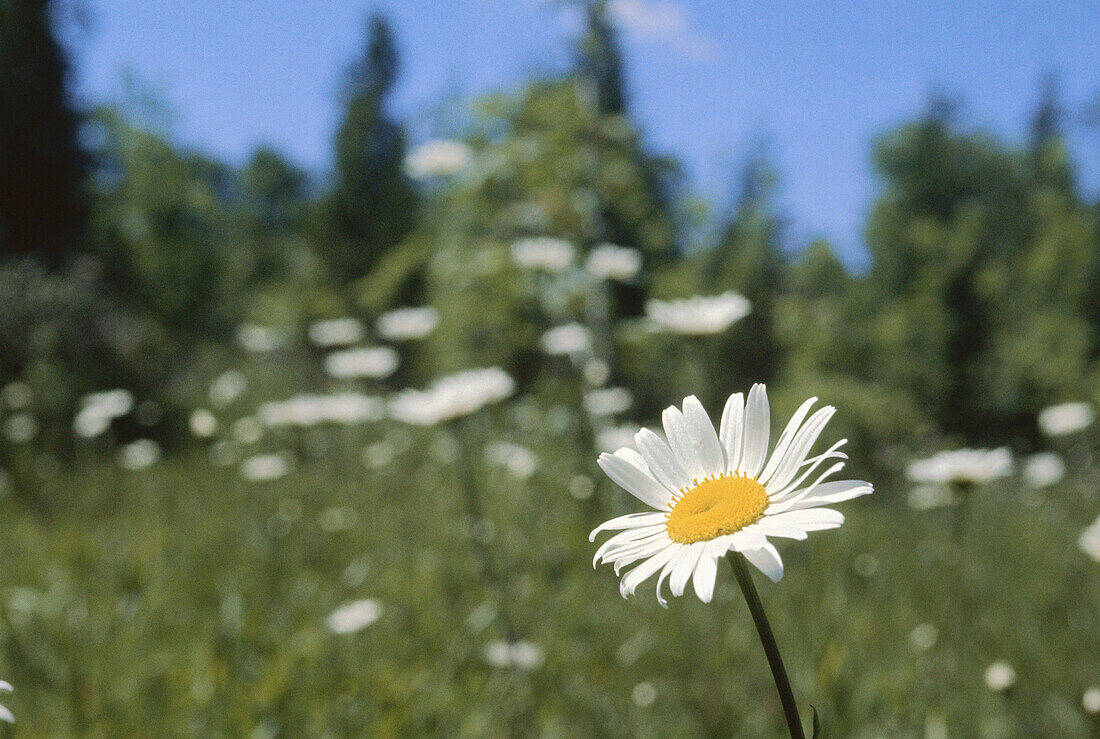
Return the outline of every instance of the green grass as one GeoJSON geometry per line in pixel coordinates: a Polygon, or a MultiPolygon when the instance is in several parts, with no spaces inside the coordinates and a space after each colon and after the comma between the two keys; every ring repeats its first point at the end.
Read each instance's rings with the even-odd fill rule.
{"type": "MultiPolygon", "coordinates": [[[[785,726],[764,657],[732,574],[722,568],[714,602],[704,606],[691,595],[659,608],[649,583],[624,602],[609,567],[593,572],[587,532],[607,517],[635,509],[631,498],[601,477],[590,452],[536,424],[521,430],[483,418],[468,430],[475,448],[496,437],[524,441],[540,455],[540,470],[525,483],[479,463],[476,468],[491,529],[481,527],[498,581],[479,577],[458,476],[435,432],[382,427],[361,433],[323,432],[291,475],[269,484],[246,484],[232,468],[215,468],[197,448],[140,473],[123,472],[104,460],[68,466],[27,493],[0,500],[0,674],[17,688],[4,702],[17,714],[20,735],[151,735],[497,735],[507,732],[556,736],[781,735],[785,726]],[[528,673],[492,669],[481,657],[485,644],[501,635],[505,619],[545,650],[545,665],[528,673]],[[357,634],[334,635],[325,628],[326,615],[345,601],[367,597],[383,602],[382,618],[357,634]],[[387,469],[370,471],[358,460],[361,446],[389,434],[398,453],[387,469]],[[568,492],[575,474],[596,480],[595,495],[580,501],[568,492]],[[657,699],[643,708],[632,699],[636,684],[652,683],[657,699]]],[[[905,489],[881,484],[875,495],[839,506],[849,518],[841,529],[779,544],[788,572],[778,585],[755,576],[807,722],[812,702],[831,736],[995,736],[1090,736],[1098,727],[1079,705],[1083,688],[1100,680],[1100,568],[1076,548],[1076,536],[1095,514],[1098,474],[1085,468],[1038,500],[1020,494],[1014,482],[978,490],[963,507],[917,513],[904,506],[905,489]],[[982,673],[998,658],[1015,666],[1019,682],[1005,695],[987,690],[982,673]],[[919,624],[932,624],[937,637],[923,652],[909,636],[919,624]],[[953,542],[952,516],[965,517],[953,542]]]]}

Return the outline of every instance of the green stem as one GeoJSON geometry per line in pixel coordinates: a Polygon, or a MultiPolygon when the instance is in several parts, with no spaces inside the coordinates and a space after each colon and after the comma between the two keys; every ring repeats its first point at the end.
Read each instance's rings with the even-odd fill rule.
{"type": "Polygon", "coordinates": [[[792,689],[776,642],[759,597],[751,578],[746,559],[739,553],[731,552],[727,557],[743,593],[753,619],[770,666],[782,704],[785,716],[792,739],[805,739],[804,731],[802,727],[792,689]]]}

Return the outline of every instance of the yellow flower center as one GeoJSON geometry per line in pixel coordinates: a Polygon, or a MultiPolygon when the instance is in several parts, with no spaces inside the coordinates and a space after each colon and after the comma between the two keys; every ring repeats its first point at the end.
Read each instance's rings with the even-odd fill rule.
{"type": "Polygon", "coordinates": [[[719,536],[733,533],[758,520],[767,508],[768,500],[765,488],[755,478],[740,474],[727,473],[719,476],[695,481],[695,486],[686,490],[682,496],[674,502],[666,524],[668,536],[674,541],[685,544],[711,540],[719,536]]]}

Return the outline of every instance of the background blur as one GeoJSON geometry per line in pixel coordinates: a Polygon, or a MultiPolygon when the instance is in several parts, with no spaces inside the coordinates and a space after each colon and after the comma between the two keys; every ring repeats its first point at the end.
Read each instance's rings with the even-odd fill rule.
{"type": "Polygon", "coordinates": [[[648,590],[625,602],[609,569],[591,570],[590,529],[639,505],[600,474],[594,459],[691,393],[717,418],[726,395],[766,381],[777,425],[810,395],[839,408],[824,444],[846,436],[852,477],[874,481],[877,493],[844,505],[845,526],[781,548],[788,574],[776,586],[757,578],[804,711],[813,702],[833,736],[1096,736],[1100,726],[1100,472],[1100,102],[1100,5],[967,2],[919,7],[804,2],[795,7],[676,0],[330,3],[164,5],[133,0],[0,0],[0,679],[11,681],[16,734],[117,734],[774,735],[783,717],[746,608],[726,571],[709,606],[688,595],[663,611],[648,590]],[[408,423],[389,401],[455,371],[499,366],[516,380],[514,394],[452,421],[408,423]],[[739,321],[661,323],[661,302],[734,292],[752,304],[739,321]]]}

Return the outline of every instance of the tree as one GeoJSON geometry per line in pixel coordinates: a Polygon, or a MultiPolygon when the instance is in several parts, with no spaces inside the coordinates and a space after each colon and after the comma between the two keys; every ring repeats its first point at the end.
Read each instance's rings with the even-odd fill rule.
{"type": "Polygon", "coordinates": [[[56,41],[51,23],[50,0],[0,0],[0,250],[6,253],[32,255],[52,268],[63,264],[66,254],[77,248],[86,226],[88,207],[85,194],[86,160],[76,141],[80,117],[71,105],[67,88],[69,66],[63,50],[56,41]]]}
{"type": "Polygon", "coordinates": [[[345,92],[345,114],[335,139],[337,177],[335,185],[323,203],[323,250],[336,279],[343,282],[362,276],[373,267],[381,256],[407,233],[414,222],[417,198],[411,183],[402,168],[405,154],[405,135],[403,129],[387,117],[386,104],[397,76],[398,54],[393,36],[386,21],[375,14],[368,22],[367,43],[363,56],[349,68],[345,92]]]}
{"type": "Polygon", "coordinates": [[[590,92],[594,95],[597,109],[601,115],[623,115],[626,110],[621,53],[619,49],[616,34],[608,19],[606,0],[593,0],[585,4],[586,31],[577,44],[577,72],[582,81],[589,86],[590,92]]]}

